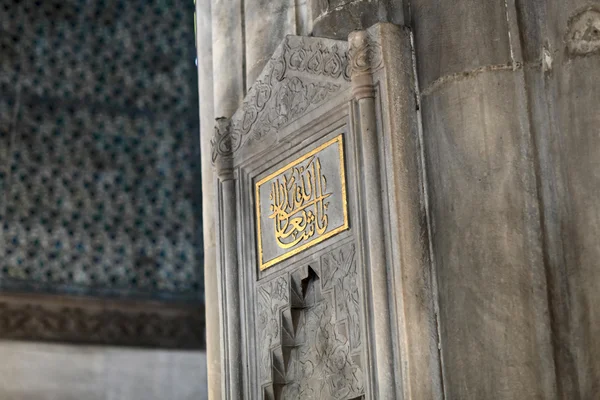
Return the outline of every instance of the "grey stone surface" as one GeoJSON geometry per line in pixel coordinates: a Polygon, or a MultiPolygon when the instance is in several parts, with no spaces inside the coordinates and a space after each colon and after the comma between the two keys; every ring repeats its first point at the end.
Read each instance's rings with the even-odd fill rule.
{"type": "Polygon", "coordinates": [[[598,9],[586,2],[523,2],[500,4],[459,2],[446,9],[435,2],[413,2],[419,76],[423,91],[423,119],[434,230],[433,244],[438,274],[446,393],[453,398],[514,398],[535,387],[543,398],[594,398],[599,378],[597,358],[598,343],[594,336],[598,326],[588,305],[597,302],[598,208],[592,199],[597,195],[594,133],[598,124],[598,114],[589,108],[598,100],[598,9]],[[500,328],[503,336],[515,332],[504,349],[492,332],[500,328]],[[485,265],[508,263],[516,268],[490,273],[485,265]],[[528,340],[537,347],[529,353],[519,350],[528,340]],[[494,386],[482,385],[490,372],[496,377],[494,386]],[[511,361],[510,371],[502,369],[502,359],[511,361]],[[481,16],[459,21],[474,12],[481,16]],[[459,321],[461,329],[447,330],[459,321]],[[504,283],[512,282],[512,288],[503,288],[504,283]],[[493,296],[489,306],[483,299],[493,296]],[[512,376],[519,369],[527,373],[512,376]],[[461,239],[451,250],[458,234],[461,239]],[[482,348],[473,351],[475,342],[482,348]],[[445,269],[454,264],[452,273],[445,269]]]}
{"type": "Polygon", "coordinates": [[[411,5],[411,26],[414,30],[419,82],[422,90],[427,90],[433,82],[454,75],[465,75],[482,68],[505,65],[511,63],[511,45],[509,37],[506,6],[504,2],[477,1],[473,0],[446,2],[431,0],[412,0],[411,5]]]}
{"type": "Polygon", "coordinates": [[[555,342],[555,360],[559,398],[587,399],[597,395],[600,378],[600,342],[597,335],[600,322],[593,310],[600,300],[599,294],[600,275],[598,270],[600,222],[597,198],[600,185],[598,178],[598,128],[600,121],[596,107],[600,94],[598,74],[600,63],[599,44],[600,8],[583,1],[551,2],[543,3],[528,3],[522,7],[518,21],[523,33],[523,61],[527,66],[525,78],[531,118],[531,130],[536,143],[539,166],[544,229],[544,252],[546,256],[555,342]]]}
{"type": "Polygon", "coordinates": [[[252,85],[277,47],[285,36],[289,34],[296,34],[296,4],[295,0],[282,0],[278,1],[264,0],[249,0],[244,3],[245,40],[246,60],[246,73],[248,86],[252,85]]]}
{"type": "MultiPolygon", "coordinates": [[[[202,179],[202,196],[204,259],[205,304],[212,305],[205,308],[206,326],[206,353],[207,367],[208,395],[209,399],[221,399],[221,351],[219,314],[218,307],[213,306],[219,302],[218,287],[219,283],[217,271],[216,222],[215,216],[217,208],[215,185],[215,178],[211,161],[209,157],[201,157],[202,179]]],[[[211,1],[197,1],[196,6],[197,30],[197,42],[202,54],[198,59],[199,100],[200,112],[200,137],[201,155],[210,154],[210,142],[212,138],[214,123],[214,99],[213,74],[211,1]]]]}
{"type": "Polygon", "coordinates": [[[384,183],[379,177],[381,166],[380,134],[376,112],[376,100],[373,73],[383,67],[382,52],[380,39],[375,28],[372,32],[356,31],[348,36],[352,86],[352,90],[356,103],[355,119],[357,136],[358,168],[356,179],[360,181],[362,202],[358,204],[363,221],[361,228],[360,242],[364,249],[364,262],[369,271],[369,279],[363,282],[371,311],[377,317],[372,320],[369,329],[370,345],[374,353],[371,394],[374,398],[393,399],[398,395],[399,383],[395,378],[394,367],[395,350],[393,345],[389,279],[390,275],[389,260],[383,239],[385,235],[384,214],[384,183]]]}
{"type": "Polygon", "coordinates": [[[295,20],[296,30],[295,34],[302,36],[309,36],[312,32],[312,24],[313,24],[311,11],[310,8],[310,0],[295,0],[295,20]]]}
{"type": "Polygon", "coordinates": [[[446,395],[450,398],[554,398],[553,368],[540,227],[532,144],[518,91],[523,84],[522,74],[506,71],[485,74],[463,81],[450,83],[422,100],[425,143],[431,212],[433,249],[439,292],[441,341],[446,395]]]}
{"type": "Polygon", "coordinates": [[[206,362],[205,352],[177,352],[98,347],[53,345],[2,341],[0,345],[0,398],[4,400],[163,400],[207,400],[206,362]]]}
{"type": "MultiPolygon", "coordinates": [[[[371,107],[355,103],[348,112],[341,105],[341,98],[350,99],[348,83],[304,69],[290,70],[290,52],[284,54],[287,81],[272,81],[279,50],[267,65],[266,75],[260,75],[232,120],[230,132],[216,140],[234,153],[239,236],[242,350],[249,363],[243,381],[249,397],[279,398],[305,379],[297,370],[285,367],[309,360],[310,347],[304,347],[306,358],[283,351],[297,339],[280,335],[289,327],[291,303],[275,297],[278,289],[291,295],[296,273],[310,286],[324,274],[320,269],[326,248],[316,246],[262,272],[257,272],[253,197],[254,179],[278,168],[335,131],[334,125],[347,135],[349,183],[358,193],[350,196],[351,230],[326,242],[328,252],[338,245],[353,244],[365,309],[359,308],[367,351],[359,362],[370,365],[364,384],[365,398],[462,399],[582,399],[595,398],[600,380],[598,325],[594,306],[598,301],[599,226],[596,136],[600,115],[594,110],[599,101],[600,13],[597,4],[580,1],[497,2],[412,0],[405,11],[414,35],[419,94],[410,64],[409,33],[380,27],[373,31],[381,48],[382,67],[376,67],[371,79],[353,79],[355,99],[376,97],[371,107]],[[323,98],[307,96],[311,84],[324,89],[323,83],[340,85],[323,98]],[[390,358],[394,377],[381,374],[390,358]],[[376,142],[359,134],[377,129],[376,142]],[[382,204],[380,217],[372,213],[372,204],[382,204]],[[269,288],[266,301],[257,288],[269,288]],[[377,382],[391,383],[383,388],[377,382]]],[[[346,33],[376,21],[403,19],[399,2],[327,1],[309,1],[314,35],[345,39],[346,33]]],[[[359,61],[371,63],[376,55],[376,45],[359,61]]],[[[298,317],[318,302],[298,308],[298,317]]]]}
{"type": "MultiPolygon", "coordinates": [[[[345,42],[311,38],[288,37],[279,47],[232,118],[219,120],[213,141],[212,156],[220,178],[219,242],[223,249],[219,257],[223,277],[221,313],[227,323],[223,338],[230,352],[223,357],[231,370],[244,364],[242,382],[227,373],[225,383],[229,397],[280,399],[293,394],[302,398],[345,399],[366,398],[391,399],[414,395],[435,398],[440,389],[435,327],[425,219],[413,73],[409,33],[388,23],[355,35],[349,53],[345,42]],[[340,134],[344,137],[350,228],[265,270],[259,271],[256,223],[270,222],[264,216],[256,221],[255,183],[340,134]],[[393,182],[381,179],[382,162],[402,167],[388,176],[393,182]],[[413,230],[408,231],[388,219],[390,215],[402,216],[413,230]],[[406,100],[396,101],[400,92],[411,94],[406,100]],[[241,347],[232,348],[231,341],[240,340],[241,347]],[[402,206],[390,205],[389,200],[402,201],[402,206]],[[401,188],[409,182],[417,186],[401,188]]],[[[268,190],[259,192],[263,203],[269,199],[268,190]]],[[[337,163],[337,157],[324,157],[328,163],[337,163]]]]}
{"type": "Polygon", "coordinates": [[[384,67],[373,74],[379,91],[380,157],[385,172],[381,173],[382,186],[384,190],[384,236],[388,242],[389,278],[391,285],[391,301],[393,337],[397,364],[403,366],[396,369],[396,382],[401,385],[399,391],[405,399],[438,399],[443,398],[436,315],[436,284],[430,257],[428,221],[426,213],[427,202],[422,164],[423,142],[419,127],[416,79],[414,73],[410,30],[390,24],[379,24],[372,29],[379,38],[382,48],[381,58],[384,67]]]}
{"type": "MultiPolygon", "coordinates": [[[[238,0],[212,0],[211,4],[213,76],[214,102],[214,118],[223,117],[230,117],[241,104],[247,89],[245,71],[246,67],[245,62],[243,27],[244,22],[242,10],[242,2],[238,0]]],[[[200,49],[199,58],[203,55],[200,49]]]]}
{"type": "Polygon", "coordinates": [[[330,108],[328,101],[339,96],[349,84],[349,75],[346,45],[342,42],[328,42],[334,44],[324,45],[325,41],[311,38],[288,36],[280,45],[263,71],[249,91],[241,106],[232,117],[230,125],[225,129],[218,129],[213,141],[212,154],[213,162],[222,156],[233,155],[235,164],[239,164],[248,157],[252,157],[256,151],[264,151],[266,146],[280,140],[294,123],[301,117],[318,108],[330,108]]]}
{"type": "Polygon", "coordinates": [[[361,352],[364,341],[361,328],[361,296],[358,284],[359,280],[355,252],[355,245],[351,243],[328,251],[317,261],[294,268],[292,272],[257,285],[258,296],[256,329],[262,339],[259,343],[259,368],[258,375],[261,383],[267,383],[263,387],[263,398],[334,399],[348,399],[359,398],[364,392],[366,374],[361,352]]]}
{"type": "MultiPolygon", "coordinates": [[[[338,98],[337,105],[346,101],[342,87],[349,88],[346,72],[347,61],[344,43],[329,42],[308,38],[288,37],[279,47],[248,94],[243,105],[230,120],[220,120],[213,141],[213,158],[219,178],[220,213],[218,227],[221,251],[219,261],[222,279],[222,301],[220,305],[223,319],[226,323],[222,342],[228,344],[224,359],[226,397],[231,399],[270,396],[254,377],[257,372],[256,342],[265,338],[257,335],[254,326],[256,319],[254,309],[258,268],[256,254],[256,232],[253,226],[255,211],[253,207],[254,185],[241,177],[249,171],[274,165],[271,157],[256,157],[278,142],[289,143],[299,139],[289,135],[297,129],[297,120],[325,103],[326,99],[338,98]]],[[[270,382],[280,389],[278,380],[270,382]]],[[[330,105],[319,110],[324,112],[329,109],[330,105]]],[[[254,171],[252,177],[258,177],[254,171]]]]}

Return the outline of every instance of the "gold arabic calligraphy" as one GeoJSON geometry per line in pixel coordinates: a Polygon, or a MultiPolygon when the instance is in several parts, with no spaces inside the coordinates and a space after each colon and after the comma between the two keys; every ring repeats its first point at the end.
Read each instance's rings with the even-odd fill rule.
{"type": "Polygon", "coordinates": [[[270,209],[272,213],[269,217],[275,221],[275,235],[277,243],[281,248],[287,249],[309,239],[315,235],[320,236],[327,230],[328,222],[327,210],[329,202],[325,201],[332,193],[326,193],[327,187],[327,179],[321,172],[321,164],[319,158],[312,156],[305,165],[291,168],[271,184],[271,190],[269,198],[271,202],[270,209]]]}

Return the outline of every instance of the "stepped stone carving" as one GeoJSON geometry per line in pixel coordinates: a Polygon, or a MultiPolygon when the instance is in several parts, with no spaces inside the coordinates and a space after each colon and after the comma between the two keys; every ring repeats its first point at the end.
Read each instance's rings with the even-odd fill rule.
{"type": "Polygon", "coordinates": [[[294,270],[288,275],[270,281],[259,287],[258,337],[261,341],[259,363],[264,399],[332,399],[347,400],[364,398],[364,378],[361,359],[361,328],[359,320],[360,294],[358,289],[355,253],[355,246],[351,244],[323,255],[319,265],[306,265],[294,270]]]}

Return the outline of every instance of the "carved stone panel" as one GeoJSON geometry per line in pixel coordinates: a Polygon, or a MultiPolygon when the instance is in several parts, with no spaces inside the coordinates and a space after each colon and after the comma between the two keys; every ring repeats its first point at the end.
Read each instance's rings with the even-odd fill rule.
{"type": "Polygon", "coordinates": [[[323,144],[265,177],[256,183],[256,207],[259,268],[263,270],[308,248],[323,241],[348,228],[348,219],[343,144],[342,134],[323,144]]]}
{"type": "Polygon", "coordinates": [[[432,398],[430,386],[437,388],[437,332],[429,315],[427,226],[424,222],[420,163],[416,129],[411,116],[415,109],[409,36],[392,25],[383,25],[351,35],[349,43],[317,38],[286,37],[248,93],[242,105],[230,119],[220,119],[212,142],[213,157],[218,178],[221,303],[226,399],[319,399],[332,400],[432,398]]]}
{"type": "Polygon", "coordinates": [[[354,242],[322,254],[319,261],[294,268],[284,275],[269,280],[258,286],[258,296],[256,329],[259,340],[259,353],[258,362],[264,399],[345,399],[359,399],[364,395],[364,370],[361,356],[362,344],[360,316],[361,303],[354,242]]]}

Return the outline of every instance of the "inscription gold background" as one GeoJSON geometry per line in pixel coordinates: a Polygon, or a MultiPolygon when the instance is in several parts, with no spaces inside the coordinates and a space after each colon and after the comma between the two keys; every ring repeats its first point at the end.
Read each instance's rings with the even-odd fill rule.
{"type": "MultiPolygon", "coordinates": [[[[257,224],[258,255],[259,267],[261,271],[266,269],[307,249],[322,242],[327,239],[343,231],[347,230],[349,226],[348,217],[346,185],[343,140],[343,135],[341,134],[322,144],[313,150],[292,161],[281,168],[258,181],[255,186],[255,196],[257,224]],[[310,157],[314,156],[333,145],[337,145],[337,152],[339,160],[339,177],[341,185],[341,193],[333,193],[332,196],[341,196],[343,219],[342,224],[318,236],[315,236],[304,244],[300,244],[286,252],[270,260],[264,260],[263,247],[263,233],[268,234],[267,232],[262,232],[261,225],[262,218],[269,218],[261,214],[260,188],[265,184],[270,184],[273,179],[281,175],[290,169],[306,160],[310,157]]],[[[327,170],[322,173],[331,181],[331,173],[336,171],[327,170]]]]}

